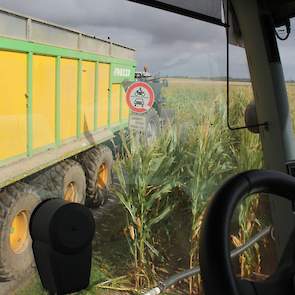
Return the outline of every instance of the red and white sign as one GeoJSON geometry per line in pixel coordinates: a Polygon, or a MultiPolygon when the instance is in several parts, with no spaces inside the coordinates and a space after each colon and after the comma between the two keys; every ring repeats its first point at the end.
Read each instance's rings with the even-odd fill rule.
{"type": "Polygon", "coordinates": [[[153,90],[151,86],[144,82],[134,82],[128,89],[126,95],[127,104],[132,111],[136,113],[144,113],[151,109],[155,101],[155,95],[153,90]]]}

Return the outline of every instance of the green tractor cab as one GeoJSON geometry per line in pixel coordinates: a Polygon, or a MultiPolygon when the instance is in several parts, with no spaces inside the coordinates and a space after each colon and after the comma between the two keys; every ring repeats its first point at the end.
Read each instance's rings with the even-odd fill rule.
{"type": "Polygon", "coordinates": [[[165,115],[163,114],[165,107],[167,104],[167,99],[163,96],[162,92],[163,88],[167,88],[169,86],[168,81],[167,79],[161,77],[156,75],[152,75],[151,73],[145,72],[137,72],[136,71],[135,76],[136,81],[140,81],[148,83],[153,89],[156,97],[153,107],[157,112],[158,113],[160,118],[164,118],[165,115]]]}
{"type": "MultiPolygon", "coordinates": [[[[163,88],[168,88],[168,80],[161,78],[160,76],[154,75],[146,71],[141,72],[135,72],[135,78],[136,82],[143,82],[149,85],[152,89],[155,97],[154,102],[152,106],[148,111],[143,114],[139,114],[134,112],[130,115],[129,127],[131,131],[135,131],[138,137],[142,137],[150,144],[158,137],[163,127],[169,125],[167,124],[172,124],[174,117],[174,111],[167,107],[167,99],[163,95],[163,88]]],[[[134,105],[144,107],[144,100],[141,95],[138,95],[134,101],[134,105]]]]}

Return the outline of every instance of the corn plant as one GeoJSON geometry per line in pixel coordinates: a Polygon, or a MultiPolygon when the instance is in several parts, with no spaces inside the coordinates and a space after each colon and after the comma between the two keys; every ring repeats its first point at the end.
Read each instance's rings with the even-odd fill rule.
{"type": "MultiPolygon", "coordinates": [[[[189,266],[192,268],[198,265],[199,255],[198,256],[200,231],[204,211],[207,206],[210,197],[222,182],[224,178],[232,172],[233,168],[231,158],[230,137],[230,133],[226,130],[223,111],[217,117],[216,112],[219,107],[220,101],[215,99],[211,105],[215,106],[214,108],[205,110],[199,106],[195,113],[197,118],[191,125],[191,129],[189,129],[185,146],[187,156],[186,161],[186,179],[183,180],[186,188],[186,192],[190,199],[190,205],[192,218],[191,227],[190,247],[189,252],[189,266]]],[[[200,276],[189,279],[189,294],[197,294],[201,291],[200,276]]]]}
{"type": "Polygon", "coordinates": [[[126,156],[115,164],[114,171],[118,178],[119,185],[115,187],[114,192],[126,210],[127,222],[126,235],[130,247],[130,251],[134,259],[135,275],[135,287],[149,287],[152,278],[150,274],[154,273],[153,259],[160,254],[155,246],[155,237],[152,230],[173,212],[176,202],[170,193],[180,185],[178,181],[179,175],[181,171],[181,148],[177,140],[177,135],[173,130],[166,134],[150,146],[138,145],[132,139],[129,145],[125,139],[122,140],[126,152],[126,156]]]}
{"type": "MultiPolygon", "coordinates": [[[[235,133],[235,142],[233,152],[236,169],[236,173],[254,169],[258,169],[262,167],[262,156],[260,140],[258,135],[255,135],[246,130],[244,130],[235,133]]],[[[261,224],[257,216],[257,212],[259,205],[259,196],[251,196],[241,203],[238,212],[238,221],[239,229],[237,234],[231,236],[233,244],[237,247],[242,246],[254,234],[261,229],[261,224]]],[[[253,248],[249,249],[240,256],[240,273],[242,277],[249,277],[254,272],[259,273],[261,269],[260,270],[261,261],[259,245],[257,243],[253,248]]],[[[244,111],[251,98],[244,93],[241,89],[234,94],[239,97],[238,102],[232,106],[231,111],[234,118],[242,117],[244,111]]]]}
{"type": "MultiPolygon", "coordinates": [[[[259,205],[259,195],[248,197],[248,198],[241,203],[238,214],[239,231],[236,235],[232,235],[232,240],[235,246],[237,247],[241,246],[258,231],[261,230],[261,224],[257,216],[257,212],[259,205]]],[[[262,158],[261,147],[258,136],[254,135],[247,131],[243,131],[240,135],[240,147],[235,149],[235,153],[237,168],[238,172],[261,168],[262,164],[262,158]]],[[[255,272],[260,273],[261,258],[259,244],[256,244],[254,247],[249,249],[240,256],[240,273],[242,277],[249,277],[255,272]]]]}

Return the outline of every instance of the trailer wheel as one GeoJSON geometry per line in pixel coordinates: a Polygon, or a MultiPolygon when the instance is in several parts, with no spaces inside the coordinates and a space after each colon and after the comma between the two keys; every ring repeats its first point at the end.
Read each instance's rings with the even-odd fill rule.
{"type": "Polygon", "coordinates": [[[113,156],[112,152],[110,148],[106,146],[99,146],[99,147],[91,149],[83,154],[82,153],[81,159],[81,163],[84,169],[86,176],[87,188],[87,192],[86,205],[90,207],[98,207],[102,205],[106,202],[109,195],[109,188],[112,183],[112,174],[113,156]]]}
{"type": "Polygon", "coordinates": [[[0,276],[0,281],[7,281],[13,279],[17,279],[27,274],[31,271],[34,264],[29,227],[30,218],[33,211],[40,201],[39,194],[26,184],[22,183],[18,183],[3,190],[0,194],[0,276]]]}
{"type": "Polygon", "coordinates": [[[61,198],[69,202],[72,202],[84,204],[86,195],[86,181],[85,174],[81,165],[77,162],[71,159],[67,159],[55,165],[44,171],[40,172],[40,174],[29,180],[30,184],[35,186],[39,189],[43,199],[54,198],[61,198]]]}

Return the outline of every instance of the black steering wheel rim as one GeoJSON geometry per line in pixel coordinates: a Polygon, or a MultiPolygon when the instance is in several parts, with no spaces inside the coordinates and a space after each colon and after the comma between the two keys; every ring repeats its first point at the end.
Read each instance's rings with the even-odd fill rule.
{"type": "Polygon", "coordinates": [[[200,249],[200,260],[201,274],[206,295],[216,295],[220,294],[233,295],[240,295],[237,282],[233,273],[230,256],[229,245],[230,224],[235,209],[241,200],[250,194],[259,193],[268,193],[282,197],[291,200],[295,200],[295,178],[280,172],[265,170],[254,170],[239,174],[229,179],[217,192],[211,201],[206,211],[201,230],[200,249]]]}

